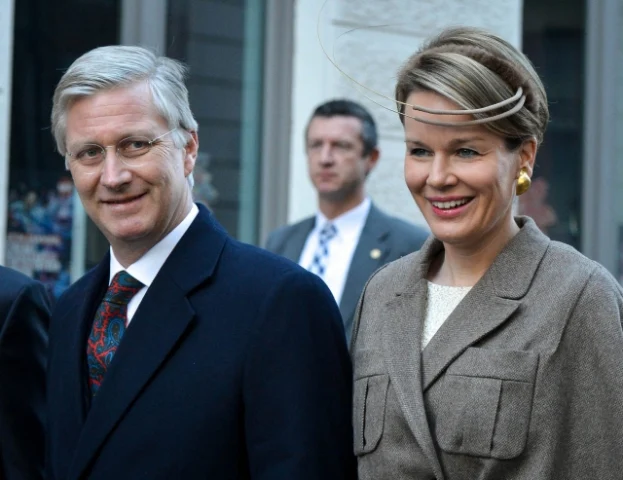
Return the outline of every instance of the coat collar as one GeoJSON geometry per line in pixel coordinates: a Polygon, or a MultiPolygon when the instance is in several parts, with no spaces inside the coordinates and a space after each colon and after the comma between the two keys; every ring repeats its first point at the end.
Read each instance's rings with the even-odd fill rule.
{"type": "Polygon", "coordinates": [[[390,252],[387,242],[391,234],[391,228],[386,216],[372,203],[358,242],[355,249],[345,281],[343,292],[339,307],[347,330],[347,337],[352,325],[352,321],[359,298],[367,280],[372,273],[385,263],[390,252]],[[378,255],[372,255],[373,250],[378,250],[378,255]]]}
{"type": "MultiPolygon", "coordinates": [[[[196,287],[204,284],[214,273],[222,251],[227,241],[227,235],[205,208],[201,207],[199,214],[166,261],[144,297],[127,330],[108,371],[105,380],[86,417],[74,455],[68,478],[80,478],[109,434],[177,344],[186,330],[191,324],[195,313],[187,297],[196,287]]],[[[97,283],[102,273],[107,274],[108,269],[100,266],[100,275],[94,276],[92,282],[97,283]]],[[[82,323],[90,325],[92,314],[82,318],[82,323]]],[[[81,340],[78,349],[84,350],[86,340],[81,340]]]]}
{"type": "MultiPolygon", "coordinates": [[[[519,216],[514,218],[520,230],[508,243],[496,258],[485,274],[475,287],[484,284],[497,296],[501,298],[516,299],[522,298],[528,290],[537,269],[550,243],[550,239],[540,231],[532,219],[524,216],[519,216]]],[[[413,268],[404,272],[401,277],[401,281],[396,283],[396,294],[408,293],[419,280],[426,278],[432,261],[443,248],[443,243],[431,235],[419,251],[413,254],[412,262],[413,268]]]]}
{"type": "Polygon", "coordinates": [[[515,218],[521,229],[497,257],[485,274],[443,324],[425,349],[421,352],[421,336],[427,301],[427,283],[426,278],[431,262],[443,248],[443,243],[430,237],[420,251],[405,258],[396,264],[394,297],[387,304],[386,321],[383,330],[383,348],[389,371],[407,422],[420,442],[423,451],[429,460],[437,478],[444,477],[428,425],[424,400],[424,393],[442,374],[449,365],[468,348],[508,320],[517,309],[528,290],[538,267],[551,241],[540,232],[532,220],[526,217],[515,218]]]}
{"type": "Polygon", "coordinates": [[[95,312],[107,288],[109,264],[109,254],[106,254],[104,260],[80,279],[65,292],[59,303],[59,308],[54,309],[53,327],[51,337],[54,353],[54,375],[49,383],[55,394],[49,400],[54,418],[50,420],[60,426],[49,432],[59,436],[51,440],[56,444],[55,448],[64,452],[73,451],[79,443],[80,433],[84,425],[89,403],[89,392],[87,382],[87,372],[85,356],[87,339],[95,312]]]}
{"type": "Polygon", "coordinates": [[[298,263],[303,249],[308,236],[314,228],[315,224],[315,217],[309,217],[294,225],[292,228],[290,237],[285,242],[283,252],[280,252],[283,256],[296,263],[298,263]]]}

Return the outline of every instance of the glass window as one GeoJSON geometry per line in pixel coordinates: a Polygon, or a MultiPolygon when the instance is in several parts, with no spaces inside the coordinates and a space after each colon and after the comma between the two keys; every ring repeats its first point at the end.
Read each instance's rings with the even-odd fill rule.
{"type": "Polygon", "coordinates": [[[549,101],[551,120],[547,129],[544,142],[537,155],[532,188],[519,199],[519,211],[532,217],[543,231],[556,240],[562,241],[580,249],[581,243],[582,173],[583,149],[583,125],[585,22],[585,0],[524,0],[523,49],[535,66],[545,85],[549,101]]]}
{"type": "Polygon", "coordinates": [[[54,89],[65,69],[81,54],[98,46],[117,43],[120,9],[119,0],[65,0],[59,3],[47,0],[15,1],[10,149],[6,264],[42,281],[56,297],[69,283],[73,248],[85,249],[83,244],[72,245],[73,207],[73,184],[62,159],[57,153],[50,130],[50,114],[54,89]]]}
{"type": "Polygon", "coordinates": [[[191,105],[199,125],[200,153],[195,171],[195,198],[212,209],[216,217],[232,235],[249,242],[257,242],[258,191],[261,144],[261,116],[264,3],[251,0],[177,0],[169,3],[167,34],[167,55],[183,61],[190,67],[189,88],[191,105]]]}

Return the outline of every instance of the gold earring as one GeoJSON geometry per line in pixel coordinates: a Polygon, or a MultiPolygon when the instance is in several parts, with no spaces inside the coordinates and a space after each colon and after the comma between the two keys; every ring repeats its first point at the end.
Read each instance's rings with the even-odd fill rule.
{"type": "Polygon", "coordinates": [[[517,182],[516,189],[516,193],[518,196],[523,194],[528,191],[531,185],[531,179],[528,173],[526,168],[522,168],[518,177],[517,182]]]}

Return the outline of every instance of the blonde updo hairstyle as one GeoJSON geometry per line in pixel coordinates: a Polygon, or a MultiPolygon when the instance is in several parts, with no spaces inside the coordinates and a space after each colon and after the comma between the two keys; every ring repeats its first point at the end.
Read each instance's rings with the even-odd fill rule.
{"type": "MultiPolygon", "coordinates": [[[[545,89],[533,66],[526,56],[500,37],[482,30],[468,27],[446,29],[428,42],[407,60],[399,72],[395,93],[400,118],[404,125],[404,115],[416,117],[420,113],[399,102],[406,102],[409,95],[415,91],[433,91],[454,102],[462,109],[476,109],[490,106],[513,97],[521,87],[526,98],[524,106],[512,115],[483,124],[488,129],[504,138],[508,149],[513,152],[528,139],[535,138],[538,146],[542,142],[549,118],[549,114],[545,89]]],[[[474,119],[484,119],[513,108],[508,105],[490,112],[473,114],[474,119]]]]}

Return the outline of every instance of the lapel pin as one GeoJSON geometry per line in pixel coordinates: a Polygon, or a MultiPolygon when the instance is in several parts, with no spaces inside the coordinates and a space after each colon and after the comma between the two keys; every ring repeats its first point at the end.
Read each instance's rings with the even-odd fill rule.
{"type": "Polygon", "coordinates": [[[375,248],[370,251],[370,257],[375,260],[380,258],[381,254],[382,253],[380,249],[376,248],[375,248]]]}

